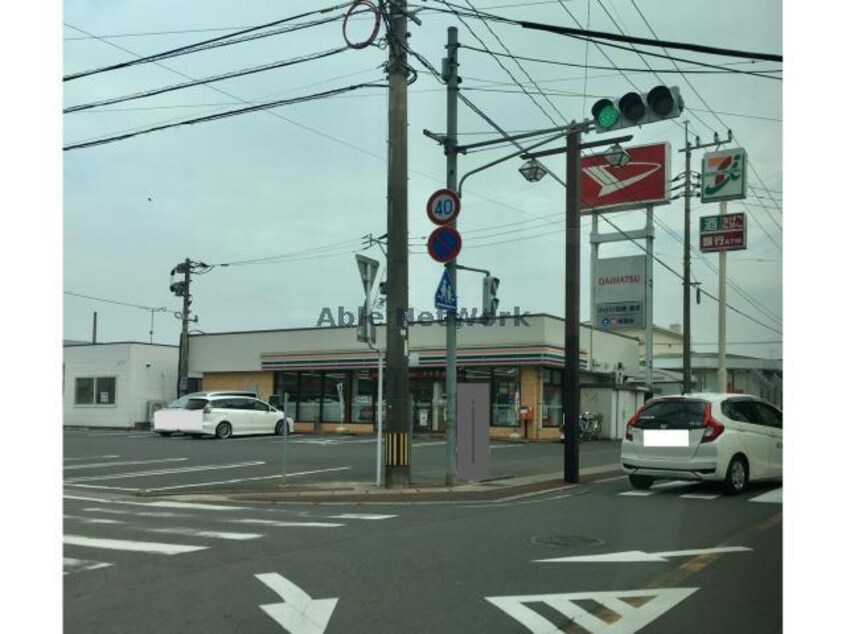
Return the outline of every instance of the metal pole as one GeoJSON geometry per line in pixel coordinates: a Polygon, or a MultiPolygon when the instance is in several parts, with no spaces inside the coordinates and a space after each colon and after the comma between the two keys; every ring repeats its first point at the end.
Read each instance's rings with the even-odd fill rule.
{"type": "Polygon", "coordinates": [[[92,340],[92,343],[95,344],[97,343],[97,311],[94,311],[93,314],[92,340]]]}
{"type": "Polygon", "coordinates": [[[647,220],[647,233],[646,244],[647,248],[646,267],[646,295],[645,318],[646,322],[645,337],[645,386],[652,393],[653,367],[653,300],[654,296],[653,281],[654,234],[653,215],[653,205],[648,205],[646,214],[647,220]]]}
{"type": "Polygon", "coordinates": [[[565,429],[564,466],[564,481],[576,484],[579,480],[579,445],[578,430],[579,404],[580,344],[579,340],[580,326],[579,320],[580,268],[580,219],[579,212],[580,190],[580,129],[574,125],[567,136],[566,196],[565,289],[565,336],[564,401],[565,429]]]}
{"type": "Polygon", "coordinates": [[[178,395],[180,397],[187,393],[188,355],[188,334],[190,303],[191,262],[187,257],[184,263],[184,284],[183,291],[182,326],[178,376],[179,374],[178,395]]]}
{"type": "Polygon", "coordinates": [[[691,148],[688,138],[688,121],[685,121],[685,183],[684,194],[685,202],[684,219],[683,310],[683,387],[682,392],[686,394],[691,392],[691,334],[690,293],[691,271],[690,236],[691,229],[690,225],[691,173],[691,148]]]}
{"type": "MultiPolygon", "coordinates": [[[[450,309],[447,313],[446,354],[446,386],[447,408],[446,433],[446,467],[445,484],[452,487],[457,481],[457,409],[456,404],[457,382],[457,325],[456,312],[450,309]]],[[[446,180],[447,188],[455,191],[457,184],[457,149],[458,74],[457,70],[458,32],[457,27],[448,27],[447,57],[444,61],[445,79],[447,83],[447,128],[445,142],[445,151],[447,159],[447,171],[446,180]]],[[[457,264],[455,260],[445,265],[457,295],[457,264]]],[[[450,225],[457,229],[457,224],[454,220],[450,225]]]]}
{"type": "MultiPolygon", "coordinates": [[[[718,334],[719,350],[718,354],[719,358],[717,382],[718,382],[718,392],[727,392],[726,349],[726,281],[727,253],[724,249],[719,252],[719,309],[718,334]]],[[[723,216],[727,213],[727,205],[726,201],[720,201],[720,215],[723,216]]]]}
{"type": "Polygon", "coordinates": [[[378,360],[377,391],[377,445],[376,482],[377,486],[382,486],[383,458],[383,360],[382,351],[378,348],[376,348],[378,360]]]}
{"type": "Polygon", "coordinates": [[[595,300],[595,282],[597,262],[599,257],[599,242],[594,239],[598,234],[598,214],[592,214],[591,238],[590,280],[590,312],[591,320],[590,343],[588,370],[593,371],[593,342],[594,330],[597,326],[597,320],[595,300]]]}
{"type": "Polygon", "coordinates": [[[388,72],[389,76],[388,131],[387,291],[386,360],[387,380],[386,384],[387,420],[385,455],[385,482],[387,487],[405,488],[411,485],[410,452],[411,430],[408,369],[408,212],[407,89],[407,55],[406,51],[407,27],[406,0],[395,0],[390,3],[390,31],[388,72]]]}

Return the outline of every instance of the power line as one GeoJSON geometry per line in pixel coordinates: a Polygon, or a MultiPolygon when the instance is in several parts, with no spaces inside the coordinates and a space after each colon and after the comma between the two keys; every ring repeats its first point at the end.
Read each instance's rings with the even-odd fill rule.
{"type": "Polygon", "coordinates": [[[151,90],[69,107],[63,110],[64,113],[70,113],[154,96],[197,86],[272,70],[328,57],[349,49],[345,46],[341,47],[259,66],[209,77],[151,90]]]}
{"type": "MultiPolygon", "coordinates": [[[[106,72],[177,56],[204,50],[219,44],[227,45],[234,42],[226,42],[226,40],[232,39],[308,16],[327,13],[347,6],[342,4],[292,16],[257,26],[252,27],[214,38],[168,50],[162,52],[121,63],[95,69],[70,74],[63,77],[63,81],[68,81],[106,72]]],[[[316,25],[316,23],[308,23],[304,25],[295,25],[294,29],[306,28],[316,25]]],[[[260,37],[265,37],[269,34],[261,34],[260,37]]],[[[64,23],[72,28],[76,28],[69,24],[64,23]]],[[[325,23],[322,21],[317,21],[317,23],[325,23]]]]}
{"type": "Polygon", "coordinates": [[[63,294],[86,299],[96,301],[146,310],[151,311],[167,311],[168,309],[164,307],[154,307],[141,305],[120,301],[96,297],[69,291],[63,291],[63,294]]]}

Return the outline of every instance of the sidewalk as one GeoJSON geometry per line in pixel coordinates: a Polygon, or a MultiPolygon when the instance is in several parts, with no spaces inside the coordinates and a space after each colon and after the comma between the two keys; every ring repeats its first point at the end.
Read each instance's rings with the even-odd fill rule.
{"type": "Polygon", "coordinates": [[[619,471],[619,463],[581,468],[581,484],[571,484],[564,481],[562,472],[520,477],[508,477],[476,482],[461,483],[451,487],[446,486],[441,482],[414,482],[410,487],[401,489],[377,487],[374,482],[330,482],[306,484],[284,484],[259,490],[204,493],[161,494],[149,497],[166,497],[173,500],[192,501],[218,501],[231,500],[277,502],[339,503],[413,503],[463,501],[506,501],[556,491],[581,489],[584,482],[592,477],[619,471]]]}

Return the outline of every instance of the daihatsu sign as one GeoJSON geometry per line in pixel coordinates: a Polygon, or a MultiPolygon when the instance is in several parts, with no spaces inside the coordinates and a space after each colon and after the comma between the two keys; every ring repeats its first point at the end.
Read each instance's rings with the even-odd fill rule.
{"type": "Polygon", "coordinates": [[[629,162],[619,167],[612,167],[601,153],[591,156],[583,156],[581,160],[581,213],[592,213],[609,209],[616,211],[670,203],[670,145],[666,143],[624,148],[630,158],[629,162]]]}
{"type": "Polygon", "coordinates": [[[606,329],[625,327],[644,327],[644,310],[646,303],[646,256],[629,256],[625,257],[597,259],[594,275],[595,327],[606,329]]]}

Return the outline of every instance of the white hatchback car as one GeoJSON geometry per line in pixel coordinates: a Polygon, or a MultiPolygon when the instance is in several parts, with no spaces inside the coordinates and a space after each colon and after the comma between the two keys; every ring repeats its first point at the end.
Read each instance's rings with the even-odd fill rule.
{"type": "Polygon", "coordinates": [[[730,493],[743,492],[751,480],[782,479],[782,411],[760,398],[738,394],[700,393],[657,397],[647,401],[628,421],[621,451],[621,466],[635,489],[648,489],[656,479],[667,478],[685,480],[722,482],[730,493]]]}
{"type": "Polygon", "coordinates": [[[294,433],[294,422],[281,411],[256,398],[226,394],[209,394],[190,398],[182,410],[160,410],[165,415],[160,419],[156,418],[156,425],[165,431],[177,431],[190,435],[213,435],[220,439],[226,439],[233,435],[254,434],[277,434],[294,433]]]}

